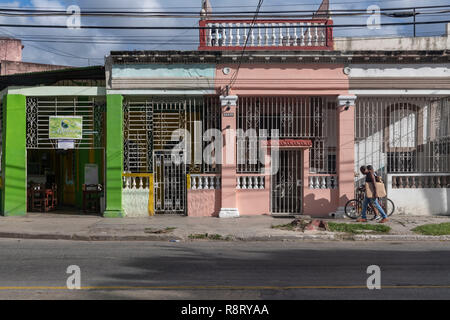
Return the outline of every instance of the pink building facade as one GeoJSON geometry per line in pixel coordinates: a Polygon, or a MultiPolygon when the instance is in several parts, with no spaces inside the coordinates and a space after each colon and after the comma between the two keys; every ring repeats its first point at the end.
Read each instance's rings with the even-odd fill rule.
{"type": "Polygon", "coordinates": [[[177,170],[157,169],[164,162],[157,158],[145,168],[134,165],[130,157],[140,158],[138,154],[133,154],[129,145],[140,145],[135,141],[130,141],[132,124],[125,121],[124,184],[132,185],[138,173],[151,172],[153,183],[149,201],[152,214],[170,212],[175,203],[186,203],[181,212],[189,216],[237,217],[243,215],[299,215],[324,216],[343,211],[345,203],[354,196],[354,106],[356,97],[349,92],[349,77],[344,73],[345,61],[333,55],[332,20],[278,21],[276,30],[267,26],[268,21],[260,21],[255,25],[262,27],[252,35],[250,46],[243,55],[239,49],[243,46],[246,27],[235,21],[214,21],[202,20],[199,52],[112,52],[107,61],[107,92],[124,96],[125,103],[124,116],[131,121],[141,113],[133,109],[136,104],[142,109],[152,104],[153,121],[152,146],[142,143],[140,148],[161,152],[166,148],[160,145],[158,151],[155,142],[172,133],[159,131],[162,125],[155,122],[155,116],[168,127],[175,129],[184,128],[189,131],[194,145],[205,145],[207,129],[218,129],[220,133],[220,144],[214,148],[214,169],[206,168],[204,163],[186,164],[186,179],[169,173],[177,170]],[[176,200],[165,199],[167,193],[176,198],[181,185],[168,187],[174,181],[186,181],[187,187],[176,200]],[[177,124],[169,122],[174,120],[162,108],[179,113],[177,124]],[[194,122],[199,122],[203,135],[195,135],[194,122]],[[155,100],[165,101],[161,106],[155,100]],[[177,104],[185,106],[181,111],[177,104]],[[253,159],[256,153],[259,160],[253,159]],[[197,106],[200,99],[202,106],[197,106]]]}
{"type": "MultiPolygon", "coordinates": [[[[48,136],[48,118],[38,116],[43,112],[57,115],[61,104],[68,106],[68,116],[83,114],[83,129],[93,137],[85,146],[65,155],[65,167],[69,172],[78,163],[77,173],[97,170],[98,182],[104,180],[104,193],[98,209],[108,217],[141,217],[166,214],[177,214],[182,216],[231,218],[254,215],[327,217],[343,215],[347,201],[354,198],[359,186],[365,182],[358,167],[370,164],[385,181],[389,198],[394,201],[398,212],[417,215],[450,214],[450,99],[449,34],[423,39],[402,39],[401,43],[380,39],[333,38],[333,22],[323,12],[308,20],[209,20],[210,8],[205,0],[199,35],[199,49],[194,51],[114,51],[107,57],[105,68],[96,68],[95,80],[90,69],[66,70],[66,78],[61,78],[60,72],[3,77],[6,116],[15,121],[21,116],[22,129],[10,125],[9,145],[18,146],[17,139],[36,165],[43,157],[37,156],[42,152],[56,153],[59,142],[36,138],[48,136]]],[[[23,170],[3,172],[5,184],[5,214],[24,214],[26,206],[17,209],[16,200],[24,198],[27,179],[36,179],[24,174],[23,170]],[[13,184],[22,181],[21,188],[13,184]]],[[[78,198],[70,199],[71,203],[80,203],[80,188],[84,175],[77,178],[78,198]]],[[[14,167],[19,159],[6,156],[5,168],[14,167]]]]}
{"type": "MultiPolygon", "coordinates": [[[[213,216],[226,218],[250,215],[306,215],[318,217],[343,215],[346,202],[355,197],[355,191],[362,181],[358,166],[371,164],[389,184],[392,194],[405,194],[407,188],[419,188],[416,179],[431,182],[422,184],[419,191],[427,198],[430,190],[441,188],[443,206],[433,211],[447,213],[450,172],[449,164],[450,136],[444,129],[449,121],[446,92],[450,92],[444,54],[417,50],[398,52],[395,56],[388,50],[359,51],[341,49],[333,40],[332,20],[324,19],[285,21],[257,21],[250,30],[250,21],[212,20],[205,19],[200,22],[200,45],[198,51],[166,51],[112,52],[106,63],[106,93],[120,95],[124,102],[124,188],[128,197],[141,182],[139,175],[147,175],[149,195],[147,202],[150,214],[178,213],[194,217],[213,216]],[[186,164],[181,166],[171,163],[169,154],[175,145],[182,146],[178,151],[185,156],[186,164]],[[189,137],[172,134],[179,129],[187,130],[189,137]],[[204,152],[212,155],[213,162],[206,162],[204,152]],[[208,133],[210,129],[217,129],[215,134],[208,133]],[[441,123],[435,122],[439,113],[441,123]],[[200,149],[200,157],[193,156],[200,149]]],[[[124,207],[125,215],[134,215],[134,207],[124,207]]],[[[430,214],[434,209],[427,208],[422,214],[430,214]]]]}

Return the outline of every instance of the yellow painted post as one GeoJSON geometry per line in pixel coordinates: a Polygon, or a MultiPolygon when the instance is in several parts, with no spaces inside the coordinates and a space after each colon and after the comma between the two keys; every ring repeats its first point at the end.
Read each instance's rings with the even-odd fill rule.
{"type": "Polygon", "coordinates": [[[89,162],[90,164],[94,164],[95,162],[95,150],[93,149],[89,149],[89,162]]]}
{"type": "Polygon", "coordinates": [[[155,215],[154,206],[154,187],[153,174],[149,174],[149,194],[148,211],[150,216],[154,216],[155,215]]]}
{"type": "Polygon", "coordinates": [[[187,180],[186,178],[187,184],[187,190],[190,190],[191,186],[191,175],[189,174],[187,174],[187,180]]]}

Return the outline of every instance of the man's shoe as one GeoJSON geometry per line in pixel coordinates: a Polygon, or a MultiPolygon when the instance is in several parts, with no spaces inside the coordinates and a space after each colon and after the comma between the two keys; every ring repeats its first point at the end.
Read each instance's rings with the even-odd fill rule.
{"type": "Polygon", "coordinates": [[[384,223],[389,221],[389,219],[388,218],[384,218],[377,223],[384,223]]]}
{"type": "Polygon", "coordinates": [[[357,222],[367,222],[367,219],[360,218],[355,221],[357,222]]]}

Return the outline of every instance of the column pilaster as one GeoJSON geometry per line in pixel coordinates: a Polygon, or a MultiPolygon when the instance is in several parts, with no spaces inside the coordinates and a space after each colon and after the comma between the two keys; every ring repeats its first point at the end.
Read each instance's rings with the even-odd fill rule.
{"type": "Polygon", "coordinates": [[[122,202],[122,184],[123,162],[123,111],[122,107],[123,99],[122,95],[107,95],[106,124],[106,183],[105,187],[106,201],[106,209],[103,216],[107,217],[118,218],[123,217],[122,202]]]}
{"type": "Polygon", "coordinates": [[[26,140],[26,99],[25,95],[9,94],[4,97],[3,112],[2,135],[2,197],[1,202],[3,215],[8,216],[24,216],[27,212],[27,163],[26,140]]]}
{"type": "Polygon", "coordinates": [[[220,96],[221,104],[222,130],[222,157],[221,172],[222,176],[221,203],[221,209],[219,213],[219,218],[230,218],[239,217],[239,211],[237,207],[236,182],[236,167],[236,121],[237,101],[238,97],[234,95],[220,96]]]}
{"type": "Polygon", "coordinates": [[[339,188],[339,207],[337,213],[343,213],[346,202],[354,197],[354,191],[355,141],[355,108],[356,96],[350,95],[340,95],[337,100],[337,123],[338,132],[337,169],[339,188]]]}

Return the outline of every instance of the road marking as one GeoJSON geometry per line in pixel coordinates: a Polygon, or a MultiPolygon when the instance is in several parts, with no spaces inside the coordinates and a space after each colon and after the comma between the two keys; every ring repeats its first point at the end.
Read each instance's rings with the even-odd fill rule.
{"type": "MultiPolygon", "coordinates": [[[[82,287],[78,290],[282,290],[305,289],[367,289],[367,286],[204,286],[198,285],[200,286],[88,286],[82,287]]],[[[0,291],[27,290],[64,290],[73,291],[64,286],[17,286],[7,286],[3,287],[0,287],[0,291]]],[[[391,286],[382,286],[381,289],[450,289],[450,285],[393,285],[391,286]]]]}

